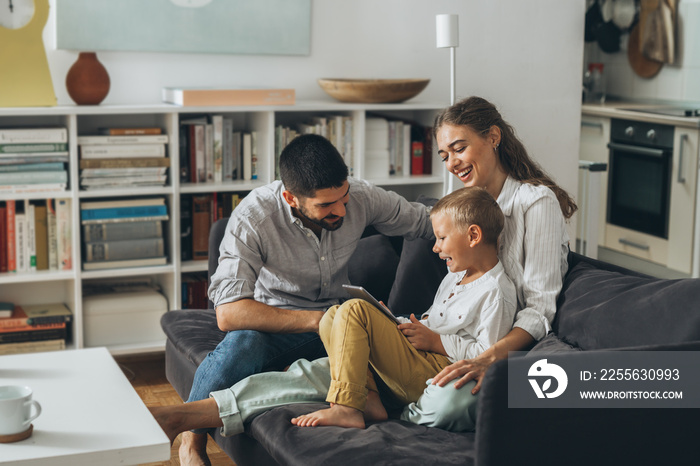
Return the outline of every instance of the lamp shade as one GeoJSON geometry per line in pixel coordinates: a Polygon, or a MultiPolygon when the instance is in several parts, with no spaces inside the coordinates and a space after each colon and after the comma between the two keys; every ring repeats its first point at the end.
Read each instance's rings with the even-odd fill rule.
{"type": "Polygon", "coordinates": [[[436,16],[436,30],[437,48],[459,47],[458,14],[441,14],[436,16]]]}

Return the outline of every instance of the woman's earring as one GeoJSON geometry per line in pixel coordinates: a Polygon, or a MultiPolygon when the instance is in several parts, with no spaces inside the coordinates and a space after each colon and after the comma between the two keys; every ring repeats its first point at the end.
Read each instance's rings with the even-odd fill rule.
{"type": "Polygon", "coordinates": [[[496,144],[494,148],[494,152],[497,152],[499,145],[500,144],[496,144]]]}

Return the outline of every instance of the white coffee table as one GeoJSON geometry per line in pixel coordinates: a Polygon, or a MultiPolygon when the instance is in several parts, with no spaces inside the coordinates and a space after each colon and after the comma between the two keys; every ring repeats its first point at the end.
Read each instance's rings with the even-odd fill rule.
{"type": "Polygon", "coordinates": [[[125,465],[170,460],[170,442],[106,348],[94,348],[19,355],[0,356],[0,385],[19,384],[30,386],[34,391],[34,397],[42,406],[42,413],[33,423],[34,429],[31,438],[15,443],[0,444],[0,464],[25,465],[125,465]]]}

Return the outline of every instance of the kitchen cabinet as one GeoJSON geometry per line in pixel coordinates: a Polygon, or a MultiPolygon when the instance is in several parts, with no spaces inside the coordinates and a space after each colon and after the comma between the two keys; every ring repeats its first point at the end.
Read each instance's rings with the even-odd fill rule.
{"type": "MultiPolygon", "coordinates": [[[[0,294],[2,300],[22,304],[38,304],[63,301],[74,313],[71,348],[86,348],[86,319],[83,308],[83,289],[94,280],[107,278],[121,280],[150,276],[159,285],[170,310],[181,309],[183,274],[206,271],[207,261],[186,261],[181,259],[181,196],[205,193],[244,193],[273,181],[275,174],[275,126],[300,123],[312,116],[342,115],[351,117],[354,131],[355,177],[365,179],[397,192],[412,201],[421,194],[439,198],[443,189],[443,168],[435,152],[432,157],[432,174],[410,176],[368,172],[365,162],[365,123],[367,116],[379,116],[389,119],[399,119],[429,127],[442,104],[416,103],[390,104],[359,104],[312,102],[300,102],[290,106],[238,107],[181,107],[166,105],[140,106],[76,106],[33,108],[0,108],[0,128],[17,128],[58,126],[67,128],[69,141],[68,188],[61,193],[0,194],[0,201],[34,199],[62,198],[71,200],[71,270],[12,273],[0,273],[0,294]],[[81,242],[80,205],[82,201],[141,197],[146,196],[165,197],[170,219],[164,223],[163,235],[166,240],[168,264],[159,266],[81,271],[81,242]],[[77,136],[95,134],[101,127],[160,127],[168,136],[167,153],[171,160],[167,186],[93,191],[82,191],[79,186],[79,160],[77,136]],[[249,181],[238,180],[226,182],[182,183],[178,175],[180,166],[179,133],[180,121],[197,116],[219,114],[231,118],[237,130],[256,131],[258,138],[258,179],[249,181]]],[[[148,341],[109,345],[112,354],[125,354],[164,350],[165,336],[148,341]]]]}

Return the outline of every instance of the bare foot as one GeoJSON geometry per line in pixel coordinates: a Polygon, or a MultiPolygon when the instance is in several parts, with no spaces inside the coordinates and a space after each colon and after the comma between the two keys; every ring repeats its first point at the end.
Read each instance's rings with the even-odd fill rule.
{"type": "Polygon", "coordinates": [[[336,404],[332,404],[330,408],[320,410],[291,419],[292,424],[302,427],[331,426],[347,427],[352,428],[365,428],[365,424],[362,411],[346,406],[336,404]]]}
{"type": "Polygon", "coordinates": [[[181,466],[211,466],[211,463],[206,453],[207,435],[205,434],[196,434],[190,431],[187,431],[182,433],[181,444],[179,450],[179,458],[181,466]]]}
{"type": "Polygon", "coordinates": [[[388,419],[388,415],[386,410],[382,403],[380,398],[378,392],[372,390],[368,390],[367,400],[364,412],[364,421],[383,421],[388,419]]]}

